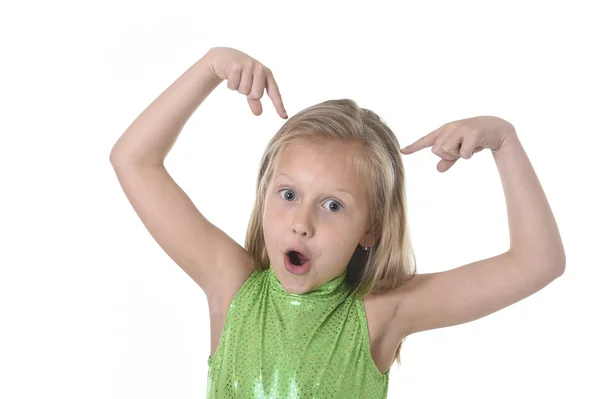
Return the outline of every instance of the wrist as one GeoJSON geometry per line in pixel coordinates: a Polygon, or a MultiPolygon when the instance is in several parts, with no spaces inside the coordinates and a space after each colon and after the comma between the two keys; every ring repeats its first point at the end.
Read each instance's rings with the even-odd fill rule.
{"type": "Polygon", "coordinates": [[[214,47],[210,49],[209,49],[205,55],[203,56],[199,62],[204,64],[203,66],[208,69],[208,70],[215,81],[222,82],[223,80],[216,73],[213,66],[214,54],[214,47]]]}
{"type": "Polygon", "coordinates": [[[492,153],[498,153],[504,151],[508,148],[512,148],[521,145],[515,129],[512,125],[508,126],[503,134],[502,140],[500,144],[496,149],[492,150],[492,153]]]}

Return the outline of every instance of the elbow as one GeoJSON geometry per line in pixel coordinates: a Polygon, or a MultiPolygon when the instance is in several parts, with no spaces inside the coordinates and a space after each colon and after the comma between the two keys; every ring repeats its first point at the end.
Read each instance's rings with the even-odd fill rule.
{"type": "Polygon", "coordinates": [[[552,275],[556,277],[559,277],[564,274],[566,267],[566,256],[563,250],[558,253],[554,252],[551,254],[547,253],[543,255],[537,254],[527,254],[525,255],[521,252],[517,253],[513,250],[507,251],[524,267],[529,267],[544,273],[548,275],[552,275]]]}
{"type": "Polygon", "coordinates": [[[558,269],[559,271],[558,277],[559,276],[560,276],[564,274],[566,267],[566,258],[565,260],[558,269]]]}
{"type": "Polygon", "coordinates": [[[114,167],[121,163],[121,162],[115,151],[111,151],[109,158],[109,160],[110,164],[114,167]]]}
{"type": "Polygon", "coordinates": [[[557,260],[557,264],[558,276],[560,276],[565,273],[564,272],[566,268],[566,255],[564,251],[563,250],[557,260]]]}
{"type": "Polygon", "coordinates": [[[565,271],[566,267],[566,257],[563,256],[563,257],[559,259],[553,267],[556,272],[556,277],[559,277],[563,275],[565,271]]]}

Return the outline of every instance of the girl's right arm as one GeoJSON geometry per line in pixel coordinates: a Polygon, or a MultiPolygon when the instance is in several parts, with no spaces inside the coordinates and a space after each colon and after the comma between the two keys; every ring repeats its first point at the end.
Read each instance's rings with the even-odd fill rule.
{"type": "Polygon", "coordinates": [[[149,232],[166,253],[201,287],[207,296],[211,313],[224,313],[234,295],[254,269],[250,254],[220,229],[211,223],[200,213],[191,200],[170,176],[164,166],[164,159],[172,147],[184,125],[196,109],[223,80],[228,80],[228,87],[246,95],[251,109],[257,116],[263,111],[260,102],[265,86],[280,116],[286,117],[279,91],[270,70],[240,51],[228,48],[212,48],[157,98],[148,107],[128,128],[115,144],[110,155],[110,160],[122,188],[135,211],[149,232]]]}

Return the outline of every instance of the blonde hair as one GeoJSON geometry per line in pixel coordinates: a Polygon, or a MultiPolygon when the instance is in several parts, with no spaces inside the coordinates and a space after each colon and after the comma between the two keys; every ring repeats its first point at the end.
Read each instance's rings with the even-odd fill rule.
{"type": "MultiPolygon", "coordinates": [[[[373,111],[359,107],[355,101],[349,99],[327,100],[307,108],[290,118],[270,140],[261,159],[256,188],[256,199],[247,230],[245,248],[250,253],[257,270],[270,268],[270,263],[265,244],[263,228],[264,201],[280,155],[284,148],[295,140],[301,139],[341,141],[360,144],[360,154],[352,159],[359,172],[364,173],[368,181],[369,205],[370,209],[369,226],[374,241],[367,252],[358,245],[348,265],[346,279],[354,293],[362,296],[387,292],[402,285],[416,274],[416,266],[407,226],[405,186],[405,175],[398,140],[386,123],[373,111]]],[[[394,358],[400,365],[400,351],[403,339],[396,351],[394,358]]]]}

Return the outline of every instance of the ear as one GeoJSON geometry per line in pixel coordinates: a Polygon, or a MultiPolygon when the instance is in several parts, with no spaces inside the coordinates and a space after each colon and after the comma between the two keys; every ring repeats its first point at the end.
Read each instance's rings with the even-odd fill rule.
{"type": "Polygon", "coordinates": [[[362,237],[361,238],[359,243],[362,247],[366,247],[369,248],[373,246],[375,241],[375,235],[373,232],[372,222],[368,222],[366,226],[365,225],[365,230],[362,237]]]}
{"type": "Polygon", "coordinates": [[[360,241],[359,243],[362,247],[366,247],[369,248],[373,246],[374,242],[374,235],[370,232],[372,231],[367,231],[363,236],[360,241]]]}

